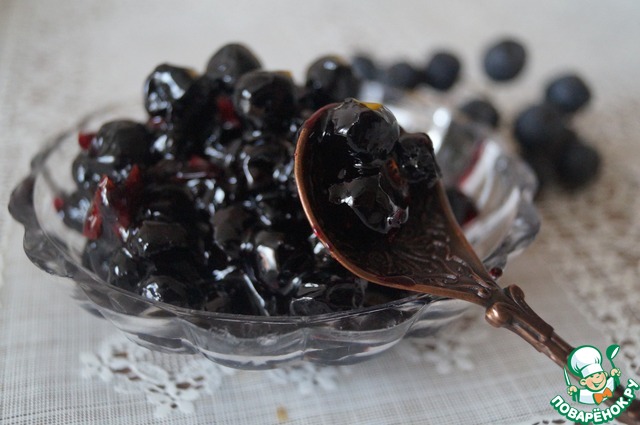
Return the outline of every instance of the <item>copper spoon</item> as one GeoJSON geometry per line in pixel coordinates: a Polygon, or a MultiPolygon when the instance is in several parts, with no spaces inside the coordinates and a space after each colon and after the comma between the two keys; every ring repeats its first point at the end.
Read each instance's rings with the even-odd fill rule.
{"type": "MultiPolygon", "coordinates": [[[[421,195],[411,197],[408,220],[391,237],[371,230],[363,235],[338,213],[339,205],[330,202],[320,177],[328,163],[335,160],[333,152],[322,152],[322,145],[316,142],[319,123],[326,112],[338,104],[332,104],[319,109],[303,124],[297,141],[294,172],[301,203],[314,232],[329,250],[334,258],[354,274],[371,282],[400,289],[463,300],[485,307],[485,319],[494,327],[503,327],[518,335],[563,368],[567,365],[567,358],[574,348],[554,332],[553,328],[535,313],[525,301],[523,290],[514,284],[502,289],[487,271],[462,232],[453,215],[441,181],[431,188],[419,183],[412,185],[411,193],[421,195]]],[[[624,415],[617,418],[628,423],[640,423],[640,404],[635,399],[624,415]]],[[[625,389],[619,385],[615,393],[619,397],[625,389]]]]}

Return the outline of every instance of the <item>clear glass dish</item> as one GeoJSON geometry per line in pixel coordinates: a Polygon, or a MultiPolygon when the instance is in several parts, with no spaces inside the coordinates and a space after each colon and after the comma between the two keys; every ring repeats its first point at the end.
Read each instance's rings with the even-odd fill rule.
{"type": "MultiPolygon", "coordinates": [[[[122,117],[144,119],[142,108],[132,103],[105,108],[86,117],[75,127],[50,140],[32,161],[30,174],[14,189],[9,206],[10,214],[25,226],[24,250],[33,263],[48,273],[66,278],[67,287],[85,309],[110,321],[130,339],[150,349],[178,353],[200,353],[214,362],[241,369],[266,369],[301,359],[322,364],[347,364],[362,361],[386,350],[406,336],[418,337],[433,334],[462,315],[470,304],[461,301],[419,294],[384,304],[352,311],[300,317],[271,317],[239,315],[198,311],[152,301],[108,284],[82,266],[81,257],[84,237],[65,226],[54,208],[54,200],[58,194],[72,191],[71,163],[78,150],[77,132],[95,130],[105,121],[122,117]]],[[[464,227],[465,233],[487,268],[503,268],[510,256],[518,253],[533,240],[539,228],[539,220],[532,203],[536,182],[534,176],[522,161],[508,152],[498,138],[486,129],[455,115],[449,108],[431,105],[419,96],[404,98],[402,104],[390,105],[401,124],[409,131],[427,131],[433,139],[446,185],[457,187],[474,201],[479,211],[478,216],[464,227]]]]}

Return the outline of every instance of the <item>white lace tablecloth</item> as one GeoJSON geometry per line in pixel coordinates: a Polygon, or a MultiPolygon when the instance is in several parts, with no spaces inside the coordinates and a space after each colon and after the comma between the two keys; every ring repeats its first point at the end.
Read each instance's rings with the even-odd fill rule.
{"type": "Polygon", "coordinates": [[[615,342],[623,347],[615,362],[625,377],[640,379],[640,99],[640,4],[634,1],[486,2],[277,1],[273,2],[67,1],[47,2],[7,0],[0,1],[0,241],[0,424],[343,424],[556,423],[562,419],[548,403],[557,394],[565,394],[562,370],[513,335],[487,326],[477,308],[448,332],[432,339],[404,341],[382,356],[357,366],[321,368],[306,364],[265,372],[234,371],[198,358],[153,353],[125,341],[108,323],[83,312],[54,280],[30,264],[21,249],[22,228],[5,213],[10,190],[27,171],[29,160],[46,138],[74,123],[85,112],[139,93],[143,79],[157,63],[166,61],[202,69],[211,53],[227,41],[241,41],[253,47],[268,69],[291,69],[299,82],[307,65],[320,54],[369,51],[382,60],[405,58],[423,62],[433,48],[448,47],[459,53],[464,63],[464,81],[460,90],[479,89],[490,92],[509,122],[521,107],[540,98],[545,80],[562,71],[576,68],[592,86],[595,96],[592,105],[575,119],[575,128],[603,152],[604,164],[600,179],[586,190],[572,195],[554,189],[538,201],[544,225],[537,241],[509,267],[502,282],[521,284],[531,305],[573,345],[592,344],[602,349],[615,342]],[[507,33],[526,41],[531,59],[523,76],[513,83],[495,88],[482,77],[479,52],[490,42],[507,33]]]}

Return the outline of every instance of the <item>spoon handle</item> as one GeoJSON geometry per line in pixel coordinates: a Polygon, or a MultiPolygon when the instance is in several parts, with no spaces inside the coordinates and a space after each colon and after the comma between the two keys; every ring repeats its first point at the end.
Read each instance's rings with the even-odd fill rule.
{"type": "MultiPolygon", "coordinates": [[[[535,313],[524,300],[524,293],[521,288],[514,284],[504,288],[497,288],[485,304],[486,309],[485,318],[490,324],[496,327],[502,327],[514,332],[561,367],[566,367],[568,355],[575,349],[552,330],[554,329],[535,313]]],[[[616,420],[629,424],[640,424],[640,401],[634,398],[627,409],[616,420]]],[[[619,384],[614,392],[614,396],[605,400],[606,404],[613,404],[625,391],[625,387],[619,384]]]]}

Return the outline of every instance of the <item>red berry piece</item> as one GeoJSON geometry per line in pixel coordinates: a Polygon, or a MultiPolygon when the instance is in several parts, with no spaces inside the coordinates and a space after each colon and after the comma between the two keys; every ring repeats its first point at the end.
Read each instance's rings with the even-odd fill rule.
{"type": "Polygon", "coordinates": [[[65,202],[63,198],[61,197],[55,197],[53,200],[53,205],[55,210],[58,212],[62,211],[65,205],[65,202]]]}
{"type": "Polygon", "coordinates": [[[82,150],[88,150],[91,145],[94,138],[95,138],[96,134],[92,132],[80,132],[78,135],[78,143],[82,150]]]}
{"type": "Polygon", "coordinates": [[[231,98],[227,96],[221,96],[217,98],[217,108],[220,115],[221,123],[223,127],[230,128],[235,128],[240,126],[240,119],[237,114],[233,106],[231,98]]]}

